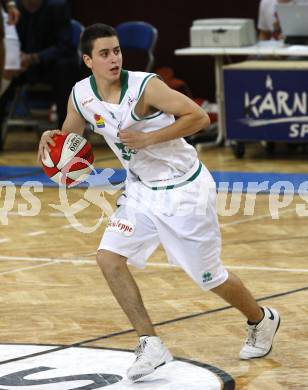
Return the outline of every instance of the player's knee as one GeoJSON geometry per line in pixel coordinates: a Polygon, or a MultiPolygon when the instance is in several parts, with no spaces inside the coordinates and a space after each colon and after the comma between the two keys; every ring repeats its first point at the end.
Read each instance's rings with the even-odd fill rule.
{"type": "Polygon", "coordinates": [[[98,251],[97,254],[96,259],[97,263],[99,266],[103,271],[109,269],[112,265],[112,260],[105,251],[98,251]]]}
{"type": "Polygon", "coordinates": [[[96,257],[97,263],[101,269],[104,273],[114,272],[118,272],[120,268],[122,268],[125,263],[123,260],[123,256],[107,251],[103,250],[99,250],[96,257]]]}

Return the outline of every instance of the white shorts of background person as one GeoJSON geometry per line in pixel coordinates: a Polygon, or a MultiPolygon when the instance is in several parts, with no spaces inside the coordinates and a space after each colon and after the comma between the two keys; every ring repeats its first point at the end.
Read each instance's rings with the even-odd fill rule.
{"type": "Polygon", "coordinates": [[[4,72],[2,82],[2,87],[0,92],[0,96],[3,94],[10,84],[14,76],[19,73],[20,69],[20,42],[17,33],[15,25],[8,25],[8,17],[7,13],[2,10],[4,25],[4,31],[5,37],[4,39],[5,53],[4,72]]]}
{"type": "Polygon", "coordinates": [[[111,217],[100,244],[99,249],[105,249],[119,254],[127,258],[129,263],[139,268],[144,268],[149,257],[160,244],[164,247],[169,263],[181,267],[203,290],[209,290],[218,286],[227,280],[229,274],[220,261],[221,239],[216,209],[216,186],[211,174],[198,160],[189,172],[183,176],[172,181],[151,183],[143,183],[139,181],[127,183],[125,200],[111,217]]]}

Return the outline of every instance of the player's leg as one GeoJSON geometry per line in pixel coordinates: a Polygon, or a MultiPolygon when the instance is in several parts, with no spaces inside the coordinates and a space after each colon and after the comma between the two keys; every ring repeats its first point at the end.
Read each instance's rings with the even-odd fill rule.
{"type": "Polygon", "coordinates": [[[116,253],[106,250],[99,250],[97,254],[97,262],[114,296],[127,316],[137,333],[139,337],[145,335],[151,335],[155,336],[156,334],[149,316],[144,306],[140,291],[127,266],[126,258],[116,253]]]}
{"type": "Polygon", "coordinates": [[[247,328],[248,334],[245,342],[240,352],[240,358],[245,360],[255,358],[266,356],[271,351],[274,337],[280,325],[280,318],[279,314],[275,309],[267,307],[260,307],[250,292],[236,275],[229,272],[228,278],[225,282],[211,290],[245,315],[247,319],[247,328]]]}
{"type": "Polygon", "coordinates": [[[128,206],[121,205],[114,215],[110,219],[109,224],[103,236],[97,256],[98,263],[110,287],[113,294],[139,335],[140,339],[135,352],[136,356],[136,360],[128,370],[127,374],[129,379],[136,381],[151,373],[157,368],[172,360],[172,355],[156,334],[149,316],[144,305],[139,289],[127,266],[127,258],[130,263],[140,267],[144,267],[146,260],[159,244],[156,228],[151,219],[145,212],[132,211],[128,206]]]}
{"type": "MultiPolygon", "coordinates": [[[[205,291],[211,290],[244,314],[248,321],[248,338],[239,356],[243,359],[247,359],[264,356],[270,352],[274,336],[279,326],[279,314],[273,309],[260,307],[250,292],[243,284],[240,279],[233,274],[227,272],[220,259],[220,252],[221,246],[220,231],[216,211],[216,190],[212,187],[200,198],[200,202],[196,205],[194,201],[208,184],[211,184],[206,172],[201,182],[196,181],[186,186],[186,194],[175,194],[179,199],[185,199],[185,205],[190,204],[189,213],[182,215],[175,212],[173,216],[168,218],[163,218],[160,226],[161,238],[162,243],[171,261],[181,266],[194,281],[205,291]]],[[[175,191],[180,192],[181,188],[175,191]]]]}
{"type": "Polygon", "coordinates": [[[249,322],[253,323],[257,323],[262,320],[264,315],[262,310],[255,300],[250,292],[244,285],[240,279],[234,274],[228,271],[228,277],[226,281],[217,287],[211,289],[211,291],[218,295],[227,302],[237,309],[247,318],[249,322]]]}

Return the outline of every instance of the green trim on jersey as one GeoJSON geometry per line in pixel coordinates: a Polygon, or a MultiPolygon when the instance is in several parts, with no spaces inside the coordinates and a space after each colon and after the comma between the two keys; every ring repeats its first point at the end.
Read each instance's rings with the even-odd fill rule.
{"type": "Polygon", "coordinates": [[[170,190],[172,189],[181,187],[186,185],[195,180],[199,175],[201,171],[202,167],[202,163],[200,162],[198,168],[194,174],[183,182],[176,184],[172,185],[162,186],[151,187],[142,182],[145,186],[153,190],[170,190]]]}
{"type": "Polygon", "coordinates": [[[144,78],[141,84],[138,95],[138,99],[140,98],[141,94],[142,94],[145,87],[145,84],[148,79],[153,77],[156,75],[154,74],[150,74],[144,78]]]}
{"type": "Polygon", "coordinates": [[[90,84],[93,91],[96,97],[101,101],[102,101],[102,99],[98,92],[96,81],[94,75],[91,75],[90,78],[90,84]]]}
{"type": "MultiPolygon", "coordinates": [[[[146,86],[146,84],[149,80],[149,79],[154,77],[158,77],[156,74],[152,73],[147,76],[144,79],[141,84],[138,95],[137,101],[135,106],[135,108],[146,86]]],[[[162,111],[158,111],[153,114],[150,115],[143,118],[140,118],[135,114],[134,109],[131,111],[131,115],[134,120],[137,121],[147,120],[152,119],[162,114],[163,113],[162,111]]]]}
{"type": "Polygon", "coordinates": [[[121,87],[121,92],[119,104],[121,104],[122,101],[128,89],[128,82],[129,74],[127,70],[123,70],[122,68],[120,77],[121,87]]]}
{"type": "MultiPolygon", "coordinates": [[[[128,88],[128,81],[129,75],[127,70],[123,70],[123,68],[121,71],[120,78],[121,92],[119,101],[119,105],[122,101],[125,95],[128,88]]],[[[93,91],[96,97],[101,101],[103,101],[103,99],[100,95],[98,90],[96,81],[94,75],[91,75],[90,78],[90,84],[93,91]]]]}
{"type": "Polygon", "coordinates": [[[160,111],[156,112],[153,114],[149,116],[142,118],[141,119],[136,116],[135,115],[132,110],[131,114],[132,118],[136,121],[139,121],[152,119],[162,114],[164,112],[160,111]]]}
{"type": "Polygon", "coordinates": [[[77,100],[75,94],[75,86],[73,89],[73,99],[75,107],[80,115],[81,115],[84,120],[86,120],[86,119],[82,113],[78,105],[77,100]]]}

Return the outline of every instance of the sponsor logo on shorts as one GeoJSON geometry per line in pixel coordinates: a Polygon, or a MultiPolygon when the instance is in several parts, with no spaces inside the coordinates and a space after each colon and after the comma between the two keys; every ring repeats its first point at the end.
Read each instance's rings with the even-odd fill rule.
{"type": "Polygon", "coordinates": [[[130,221],[124,219],[114,218],[110,218],[107,226],[106,231],[115,231],[123,234],[126,236],[130,236],[134,233],[135,227],[130,221]]]}
{"type": "Polygon", "coordinates": [[[212,280],[213,278],[212,279],[212,274],[209,272],[204,272],[202,276],[203,283],[206,283],[212,280]]]}
{"type": "Polygon", "coordinates": [[[104,118],[100,115],[96,114],[94,114],[94,118],[96,123],[96,126],[99,128],[104,128],[105,126],[105,122],[104,118]]]}
{"type": "Polygon", "coordinates": [[[93,96],[89,96],[91,97],[88,97],[81,102],[81,105],[84,107],[88,105],[92,102],[94,101],[94,97],[93,96]]]}

